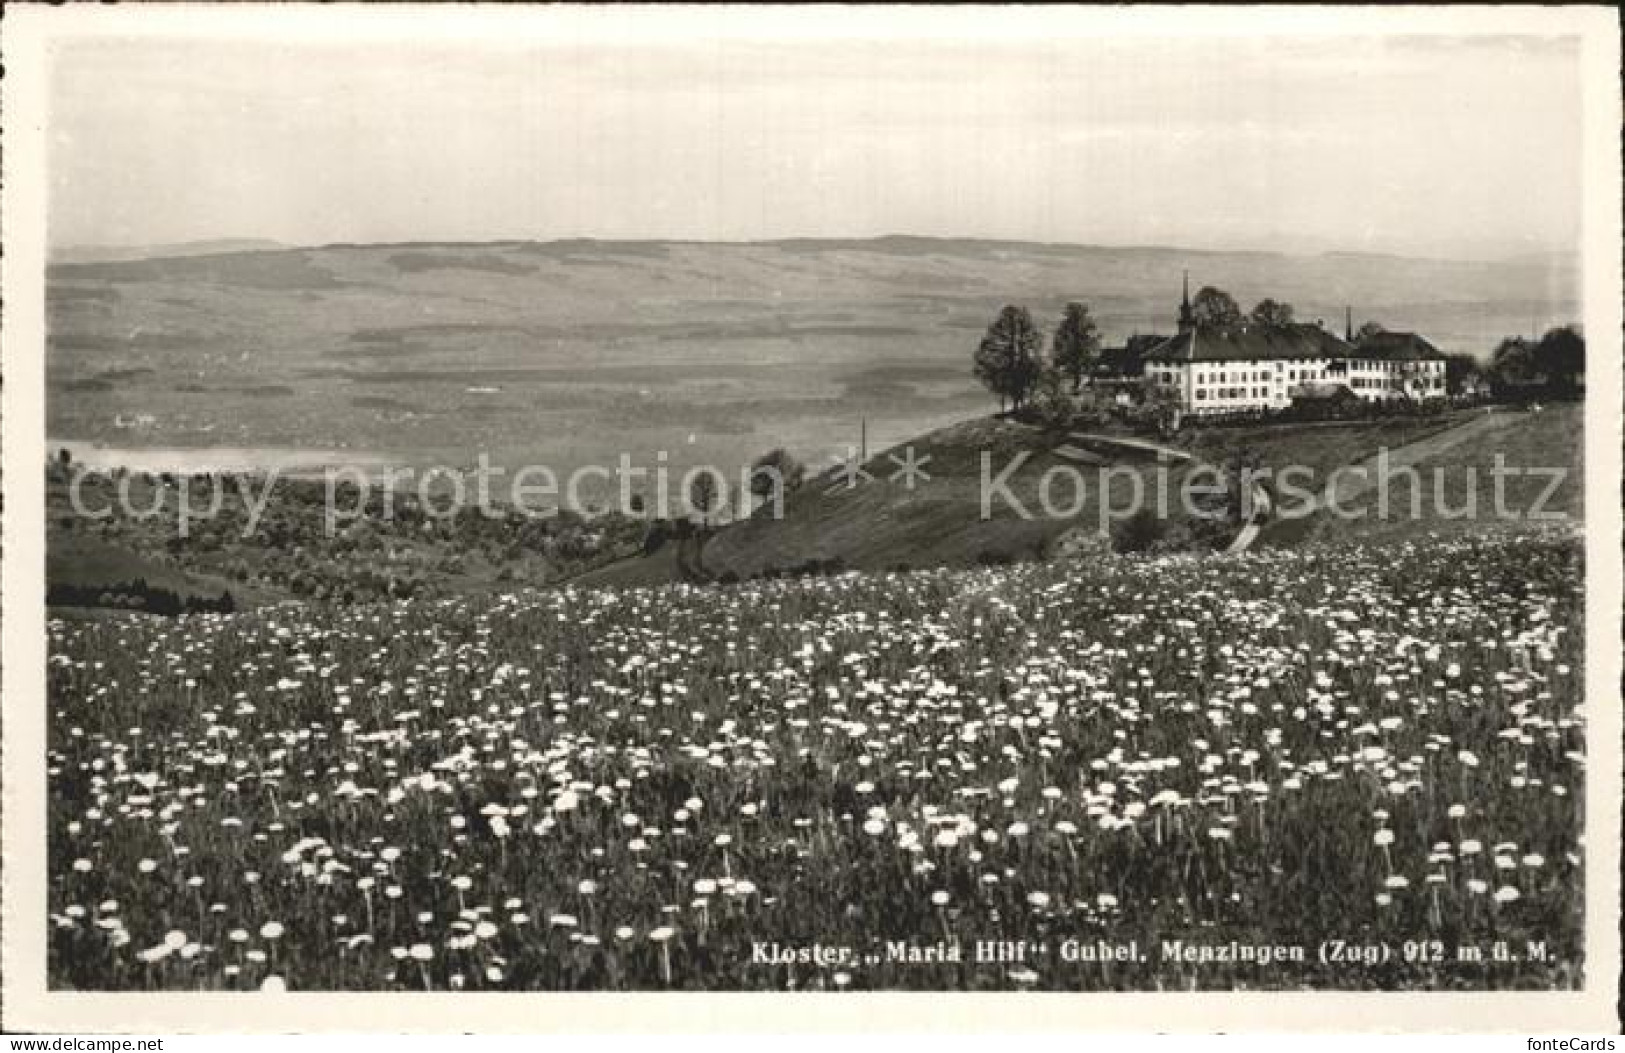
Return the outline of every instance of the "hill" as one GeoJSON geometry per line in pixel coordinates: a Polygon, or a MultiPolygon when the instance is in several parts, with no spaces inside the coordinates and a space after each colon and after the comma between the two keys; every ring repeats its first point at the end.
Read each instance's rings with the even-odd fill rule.
{"type": "Polygon", "coordinates": [[[1290,546],[1314,539],[1349,538],[1402,541],[1424,534],[1456,534],[1525,529],[1545,523],[1572,523],[1584,519],[1584,403],[1556,403],[1531,412],[1497,408],[1493,412],[1477,411],[1455,429],[1391,452],[1388,463],[1392,478],[1386,487],[1378,484],[1380,469],[1373,455],[1357,456],[1346,462],[1364,467],[1365,475],[1352,475],[1338,490],[1337,501],[1347,514],[1337,516],[1325,508],[1304,519],[1273,524],[1261,538],[1265,545],[1290,546]]]}
{"type": "Polygon", "coordinates": [[[252,587],[227,578],[160,563],[121,546],[86,537],[61,535],[53,532],[47,547],[47,601],[54,608],[122,607],[139,610],[152,609],[154,593],[170,593],[182,605],[217,605],[228,592],[232,607],[249,607],[270,604],[284,598],[270,590],[252,587]]]}
{"type": "Polygon", "coordinates": [[[48,251],[51,263],[93,263],[231,253],[284,250],[290,246],[270,239],[256,238],[223,238],[157,245],[74,245],[55,247],[48,251]]]}
{"type": "Polygon", "coordinates": [[[1339,319],[1349,303],[1357,316],[1424,332],[1444,350],[1486,353],[1502,335],[1576,316],[1576,269],[1554,260],[1496,263],[1056,245],[954,239],[884,238],[735,244],[581,241],[344,246],[56,264],[48,272],[49,435],[125,447],[172,449],[179,468],[189,447],[218,446],[314,448],[405,463],[463,463],[478,449],[505,466],[543,462],[561,473],[583,464],[613,464],[622,451],[647,464],[662,450],[675,468],[703,462],[728,468],[781,444],[810,462],[823,463],[855,439],[863,418],[877,449],[988,410],[990,400],[969,375],[969,356],[989,321],[1006,301],[1024,303],[1048,326],[1071,298],[1089,300],[1108,341],[1171,326],[1181,271],[1230,290],[1245,304],[1268,295],[1294,302],[1301,317],[1339,319]]]}
{"type": "Polygon", "coordinates": [[[1113,507],[1127,507],[1136,484],[1152,493],[1156,463],[1151,457],[1101,459],[1098,465],[1083,465],[1056,452],[1065,437],[1005,421],[983,418],[943,428],[869,459],[862,468],[873,479],[852,487],[839,473],[828,472],[788,495],[781,518],[765,507],[754,516],[720,530],[703,549],[702,564],[709,573],[743,578],[785,571],[810,562],[871,571],[943,566],[962,567],[1024,561],[1048,556],[1061,536],[1072,530],[1095,535],[1109,525],[1102,497],[1113,507]],[[1049,489],[1051,506],[1063,515],[1044,516],[1040,492],[1046,472],[1060,468],[1049,489]],[[922,477],[911,482],[899,467],[909,454],[921,465],[922,477]],[[984,478],[1002,480],[1010,496],[992,492],[984,505],[984,478]],[[1116,469],[1109,477],[1096,469],[1116,469]]]}
{"type": "MultiPolygon", "coordinates": [[[[671,582],[768,576],[801,570],[959,568],[1052,558],[1061,545],[1088,544],[1132,501],[1133,473],[1148,496],[1156,493],[1158,462],[1113,450],[1087,465],[1057,452],[1076,443],[1024,426],[984,417],[944,428],[871,458],[863,467],[874,480],[849,489],[837,473],[827,472],[789,495],[780,518],[765,506],[752,517],[716,528],[698,550],[691,541],[600,568],[571,582],[584,585],[651,585],[671,582]],[[1040,498],[1045,473],[1056,467],[1079,470],[1091,489],[1075,504],[1071,484],[1059,478],[1051,483],[1051,499],[1066,515],[1045,516],[1040,498]],[[894,477],[905,447],[924,460],[929,479],[910,487],[894,477]],[[983,512],[983,453],[990,455],[988,475],[1005,481],[1014,501],[998,498],[983,512]],[[1110,504],[1102,509],[1099,469],[1112,469],[1110,504]],[[1006,478],[1002,470],[1023,455],[1027,460],[1006,478]]],[[[1266,486],[1275,494],[1283,475],[1306,493],[1319,493],[1341,470],[1374,465],[1382,452],[1396,465],[1414,465],[1428,490],[1415,518],[1404,515],[1411,502],[1408,484],[1395,482],[1389,502],[1395,513],[1384,520],[1375,507],[1378,490],[1340,487],[1340,501],[1360,514],[1346,521],[1322,511],[1305,518],[1269,522],[1258,540],[1261,547],[1295,547],[1309,540],[1372,536],[1399,539],[1446,529],[1457,534],[1530,525],[1491,518],[1494,458],[1500,454],[1511,467],[1566,466],[1567,472],[1548,504],[1560,516],[1579,519],[1581,406],[1556,405],[1538,413],[1455,411],[1433,416],[1309,424],[1188,428],[1169,442],[1211,465],[1246,459],[1266,473],[1266,486]],[[1431,486],[1437,468],[1446,509],[1462,506],[1465,488],[1476,487],[1485,517],[1456,520],[1440,517],[1431,486]]],[[[1532,508],[1545,483],[1525,474],[1507,482],[1507,503],[1515,508],[1532,508]]],[[[1180,492],[1187,474],[1180,465],[1167,466],[1168,530],[1185,520],[1180,492]]]]}

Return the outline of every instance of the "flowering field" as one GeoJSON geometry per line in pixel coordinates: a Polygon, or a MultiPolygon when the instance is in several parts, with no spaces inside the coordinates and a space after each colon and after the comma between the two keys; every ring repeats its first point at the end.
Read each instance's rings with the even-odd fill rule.
{"type": "Polygon", "coordinates": [[[50,963],[55,986],[103,989],[531,989],[1545,987],[1580,983],[1583,744],[1580,555],[1576,539],[1549,533],[1284,551],[1226,561],[1177,558],[602,592],[573,590],[376,606],[50,624],[50,963]],[[1160,953],[1165,945],[1294,944],[1308,949],[1305,962],[1190,961],[1160,953]],[[942,946],[1024,940],[1033,954],[998,964],[952,961],[942,946]],[[1145,953],[1107,962],[1062,960],[1062,942],[1131,941],[1145,953]],[[853,953],[788,964],[765,961],[761,942],[853,953]],[[1391,948],[1391,956],[1322,961],[1322,940],[1391,948]]]}

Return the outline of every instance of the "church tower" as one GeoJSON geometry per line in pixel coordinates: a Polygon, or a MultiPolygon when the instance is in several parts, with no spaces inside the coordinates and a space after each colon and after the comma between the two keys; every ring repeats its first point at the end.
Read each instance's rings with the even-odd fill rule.
{"type": "Polygon", "coordinates": [[[1183,294],[1178,319],[1178,331],[1181,335],[1195,329],[1195,321],[1189,293],[1189,273],[1187,269],[1183,273],[1183,294]]]}

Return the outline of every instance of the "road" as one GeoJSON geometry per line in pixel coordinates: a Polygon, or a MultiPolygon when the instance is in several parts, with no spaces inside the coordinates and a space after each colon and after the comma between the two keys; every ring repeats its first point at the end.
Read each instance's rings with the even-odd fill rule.
{"type": "MultiPolygon", "coordinates": [[[[1120,448],[1153,453],[1181,462],[1201,463],[1189,451],[1143,439],[1083,432],[1068,433],[1068,440],[1083,443],[1113,446],[1120,448]]],[[[1223,551],[1227,556],[1245,552],[1256,540],[1262,525],[1271,516],[1272,506],[1269,494],[1256,481],[1252,486],[1249,520],[1223,551]]],[[[1092,460],[1090,451],[1064,443],[1053,451],[1063,457],[1087,462],[1092,460]]]]}
{"type": "Polygon", "coordinates": [[[1334,506],[1344,507],[1377,485],[1380,458],[1385,452],[1387,468],[1391,471],[1413,466],[1452,448],[1497,432],[1521,420],[1523,415],[1520,411],[1500,409],[1492,413],[1486,413],[1437,433],[1404,445],[1387,449],[1332,473],[1327,485],[1309,505],[1296,505],[1282,521],[1304,520],[1304,541],[1318,536],[1324,526],[1316,517],[1334,506]]]}

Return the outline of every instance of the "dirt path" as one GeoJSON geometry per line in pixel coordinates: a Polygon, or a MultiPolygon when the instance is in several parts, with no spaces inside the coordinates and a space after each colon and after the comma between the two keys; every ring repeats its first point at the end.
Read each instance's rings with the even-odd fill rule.
{"type": "Polygon", "coordinates": [[[1372,490],[1378,478],[1378,459],[1386,452],[1389,470],[1406,468],[1466,442],[1482,439],[1521,421],[1524,415],[1513,410],[1498,410],[1493,413],[1485,413],[1426,437],[1372,455],[1338,469],[1310,503],[1282,507],[1282,515],[1263,526],[1274,543],[1301,544],[1320,537],[1326,530],[1326,514],[1336,501],[1337,507],[1349,507],[1349,502],[1372,490]]]}
{"type": "Polygon", "coordinates": [[[1495,433],[1521,420],[1521,412],[1502,410],[1477,416],[1460,424],[1407,444],[1386,450],[1332,472],[1328,483],[1307,507],[1299,505],[1291,510],[1291,515],[1275,521],[1287,525],[1282,537],[1300,535],[1299,540],[1311,540],[1323,534],[1325,523],[1319,517],[1335,505],[1347,508],[1349,503],[1377,486],[1379,461],[1385,453],[1387,467],[1391,470],[1406,468],[1467,442],[1495,433]]]}
{"type": "MultiPolygon", "coordinates": [[[[1072,432],[1067,439],[1083,443],[1108,445],[1161,455],[1175,461],[1202,464],[1190,451],[1142,439],[1083,432],[1072,432]]],[[[1252,514],[1241,530],[1223,551],[1227,555],[1244,553],[1255,541],[1263,524],[1272,514],[1272,503],[1269,495],[1259,484],[1253,483],[1250,506],[1252,514]]],[[[1092,457],[1088,450],[1064,444],[1054,449],[1055,454],[1076,460],[1089,461],[1092,457]]]]}

